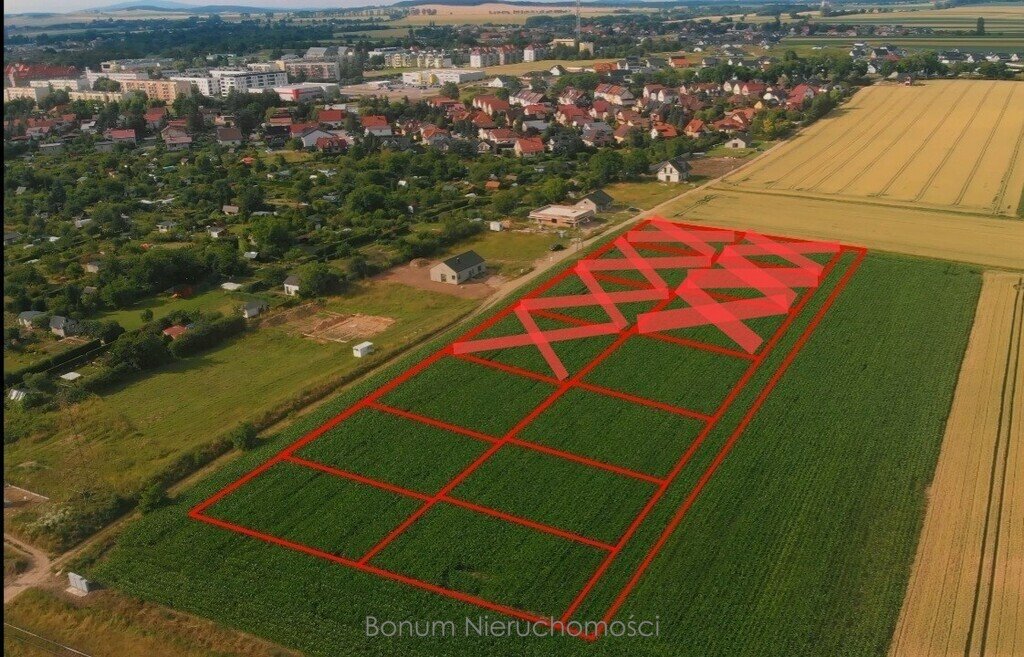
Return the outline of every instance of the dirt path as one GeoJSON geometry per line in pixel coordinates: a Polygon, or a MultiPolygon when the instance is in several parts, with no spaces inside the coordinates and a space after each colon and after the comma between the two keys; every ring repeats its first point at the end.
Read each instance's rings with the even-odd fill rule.
{"type": "Polygon", "coordinates": [[[929,493],[929,504],[910,581],[890,650],[890,657],[968,657],[1024,655],[1024,359],[1020,350],[1024,323],[1024,279],[1018,274],[986,272],[974,325],[956,390],[936,471],[929,493]]]}
{"type": "Polygon", "coordinates": [[[50,559],[45,552],[33,546],[23,542],[6,533],[4,533],[4,541],[18,550],[30,556],[31,564],[27,570],[13,577],[10,583],[4,582],[4,601],[5,605],[26,589],[43,584],[50,578],[52,564],[50,559]]]}

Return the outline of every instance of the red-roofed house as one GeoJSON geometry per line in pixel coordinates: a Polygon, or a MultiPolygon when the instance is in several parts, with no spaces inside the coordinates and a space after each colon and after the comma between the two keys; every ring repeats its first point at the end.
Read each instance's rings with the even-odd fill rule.
{"type": "Polygon", "coordinates": [[[501,100],[495,96],[487,95],[482,95],[473,99],[472,106],[484,112],[492,117],[500,113],[507,113],[510,109],[510,104],[506,101],[501,100]]]}
{"type": "Polygon", "coordinates": [[[594,92],[594,97],[603,99],[617,105],[625,105],[635,99],[629,90],[622,86],[609,84],[598,84],[594,92]]]}
{"type": "Polygon", "coordinates": [[[171,340],[175,340],[185,334],[189,329],[185,326],[180,324],[176,324],[166,328],[162,331],[163,335],[168,336],[171,340]]]}
{"type": "Polygon", "coordinates": [[[651,139],[666,139],[678,137],[678,131],[676,127],[670,124],[657,122],[652,127],[650,133],[651,139]]]}
{"type": "Polygon", "coordinates": [[[522,157],[531,157],[544,153],[544,142],[539,138],[521,138],[515,140],[514,151],[517,156],[522,157]]]}
{"type": "Polygon", "coordinates": [[[136,144],[136,133],[134,129],[111,129],[106,132],[107,138],[115,143],[127,143],[136,144]]]}
{"type": "Polygon", "coordinates": [[[707,127],[704,121],[695,118],[688,122],[684,129],[684,134],[689,137],[694,138],[698,138],[707,131],[707,127]]]}
{"type": "Polygon", "coordinates": [[[168,115],[168,111],[166,107],[154,107],[147,110],[144,115],[145,120],[148,128],[155,129],[159,127],[168,115]]]}
{"type": "Polygon", "coordinates": [[[366,135],[383,136],[392,136],[393,133],[390,124],[385,116],[375,115],[360,116],[360,122],[366,135]]]}
{"type": "Polygon", "coordinates": [[[319,137],[316,139],[315,146],[316,150],[326,153],[339,153],[344,152],[347,148],[347,143],[344,139],[334,136],[329,137],[319,137]]]}
{"type": "Polygon", "coordinates": [[[322,125],[327,125],[331,127],[340,127],[343,123],[347,115],[344,110],[336,109],[323,109],[318,112],[317,117],[318,122],[322,125]]]}

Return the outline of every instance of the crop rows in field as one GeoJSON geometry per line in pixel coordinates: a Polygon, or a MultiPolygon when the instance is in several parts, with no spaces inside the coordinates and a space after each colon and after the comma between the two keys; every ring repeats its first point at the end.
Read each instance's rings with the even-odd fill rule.
{"type": "MultiPolygon", "coordinates": [[[[762,655],[767,645],[784,654],[806,657],[828,654],[885,655],[900,608],[945,421],[977,296],[979,274],[962,265],[869,254],[773,391],[620,610],[622,617],[661,618],[661,636],[648,640],[603,638],[595,646],[578,641],[523,641],[490,637],[459,643],[450,638],[387,640],[365,636],[365,617],[463,620],[467,605],[293,550],[273,548],[251,538],[187,519],[186,511],[342,410],[399,371],[385,372],[375,383],[331,402],[258,450],[237,459],[174,503],[132,525],[106,561],[89,573],[103,583],[267,637],[312,655],[541,655],[580,657],[598,651],[642,656],[762,655]]],[[[454,558],[440,551],[393,551],[394,564],[434,580],[550,607],[566,602],[555,589],[576,587],[596,549],[444,505],[438,512],[417,540],[434,544],[462,531],[472,546],[454,558]],[[543,571],[529,570],[538,553],[544,552],[543,571]]],[[[699,421],[573,389],[522,433],[523,439],[661,476],[674,451],[699,428],[699,421]]],[[[439,487],[451,471],[435,455],[450,444],[458,463],[485,447],[374,412],[357,418],[359,434],[330,433],[303,449],[302,457],[356,465],[399,486],[439,487]],[[397,459],[391,447],[408,452],[397,459]]],[[[771,360],[703,444],[578,613],[579,618],[600,617],[734,429],[773,369],[771,360]]],[[[494,391],[495,415],[512,399],[494,391]]],[[[690,351],[682,350],[678,361],[683,369],[690,351]]]]}
{"type": "Polygon", "coordinates": [[[444,349],[440,350],[194,508],[189,515],[209,524],[518,618],[543,622],[572,620],[595,591],[605,609],[588,608],[586,613],[609,622],[760,404],[798,349],[857,267],[864,253],[832,244],[784,240],[740,232],[689,228],[656,220],[627,233],[444,349]],[[637,547],[629,541],[685,470],[678,486],[692,493],[657,539],[637,547]],[[701,450],[702,442],[747,388],[763,392],[749,403],[732,439],[715,452],[701,450]],[[697,318],[695,324],[640,334],[641,318],[663,309],[697,318]],[[683,281],[703,280],[719,310],[696,313],[684,301],[683,281]],[[762,337],[740,349],[721,336],[753,331],[762,337]],[[707,268],[703,279],[687,273],[687,267],[707,268]],[[616,558],[628,545],[636,554],[627,561],[616,558]],[[700,466],[687,465],[699,452],[700,466]],[[605,572],[616,588],[605,587],[605,572]],[[650,434],[650,444],[634,439],[650,434]]]}
{"type": "Polygon", "coordinates": [[[760,192],[885,201],[892,203],[981,214],[1015,215],[1024,178],[1024,85],[1007,81],[935,81],[910,87],[891,85],[862,90],[835,118],[823,121],[755,164],[727,179],[726,183],[760,192]]]}
{"type": "Polygon", "coordinates": [[[1019,618],[1024,591],[1024,436],[1024,361],[1020,358],[1024,328],[1024,281],[1018,273],[986,272],[975,321],[961,371],[929,499],[929,505],[908,590],[890,650],[891,657],[931,654],[961,654],[971,657],[1017,654],[1024,643],[1024,625],[1019,618]]]}

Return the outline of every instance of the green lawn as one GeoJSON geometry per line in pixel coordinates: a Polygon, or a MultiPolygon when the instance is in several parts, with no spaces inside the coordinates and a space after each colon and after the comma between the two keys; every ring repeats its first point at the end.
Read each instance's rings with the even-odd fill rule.
{"type": "Polygon", "coordinates": [[[642,210],[647,210],[691,189],[695,186],[691,183],[663,183],[656,180],[613,183],[603,189],[613,198],[617,206],[636,207],[642,210]]]}
{"type": "MultiPolygon", "coordinates": [[[[129,529],[113,552],[90,573],[104,584],[258,634],[313,655],[754,655],[842,655],[885,655],[904,592],[949,407],[980,287],[979,271],[963,266],[873,253],[865,260],[618,613],[619,618],[660,619],[660,636],[651,639],[605,638],[593,645],[576,640],[477,639],[455,643],[450,639],[381,640],[365,636],[366,615],[390,619],[463,619],[486,611],[190,520],[185,511],[409,365],[411,357],[336,398],[257,450],[227,464],[221,471],[129,529]]],[[[563,610],[600,559],[593,548],[440,503],[374,557],[371,562],[462,591],[545,613],[563,610]]],[[[507,447],[511,451],[467,478],[453,493],[602,540],[614,540],[643,491],[644,482],[579,476],[571,466],[507,447]]],[[[548,408],[527,438],[658,473],[690,444],[695,427],[654,412],[627,417],[620,404],[575,396],[548,408]]],[[[840,279],[842,265],[828,279],[693,456],[574,617],[589,620],[602,614],[733,431],[840,279]]],[[[276,475],[223,508],[278,531],[309,537],[333,551],[366,547],[368,533],[381,537],[398,501],[390,494],[371,517],[350,494],[325,491],[320,477],[302,473],[268,500],[249,498],[281,484],[276,475]]],[[[546,384],[492,373],[444,359],[384,397],[385,402],[498,435],[538,400],[546,384]]],[[[701,400],[701,381],[712,404],[722,392],[719,377],[692,349],[639,352],[621,362],[608,361],[599,382],[687,401],[701,400]]],[[[390,468],[385,446],[370,445],[361,432],[382,430],[379,422],[337,426],[330,445],[305,455],[349,466],[398,473],[403,484],[428,490],[440,480],[424,464],[425,454],[395,454],[390,468]]],[[[441,472],[472,457],[472,444],[460,439],[458,451],[437,450],[437,435],[396,438],[430,446],[441,472]]]]}
{"type": "Polygon", "coordinates": [[[230,292],[217,287],[197,294],[189,298],[175,298],[168,294],[162,294],[134,304],[131,308],[104,312],[96,317],[102,320],[115,320],[127,330],[139,328],[146,322],[142,319],[142,313],[146,310],[152,310],[154,319],[159,319],[175,311],[188,311],[219,312],[229,315],[237,311],[252,295],[230,292]]]}
{"type": "Polygon", "coordinates": [[[509,231],[494,232],[488,230],[460,243],[439,257],[444,258],[469,250],[474,250],[486,260],[490,269],[513,277],[532,269],[534,262],[548,253],[551,246],[556,243],[566,243],[553,232],[531,232],[509,231]]]}
{"type": "Polygon", "coordinates": [[[4,372],[10,371],[34,364],[46,358],[53,356],[82,344],[78,339],[64,340],[56,340],[49,333],[39,329],[34,329],[39,341],[26,345],[22,350],[4,349],[4,372]]]}
{"type": "MultiPolygon", "coordinates": [[[[258,329],[213,350],[182,360],[60,413],[47,413],[36,419],[41,435],[5,445],[5,479],[52,497],[59,497],[82,478],[66,476],[70,470],[127,492],[187,450],[210,442],[243,421],[251,420],[309,389],[352,371],[363,362],[351,356],[351,343],[319,343],[291,334],[285,327],[258,329]]],[[[329,300],[328,308],[337,312],[382,315],[398,320],[372,339],[379,349],[375,359],[450,321],[471,308],[475,302],[391,283],[364,284],[349,294],[329,300]]]]}

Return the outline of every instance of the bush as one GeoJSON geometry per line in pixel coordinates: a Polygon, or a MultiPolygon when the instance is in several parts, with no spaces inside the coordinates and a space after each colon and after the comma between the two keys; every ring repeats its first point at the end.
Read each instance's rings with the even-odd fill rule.
{"type": "Polygon", "coordinates": [[[154,482],[145,488],[141,493],[139,497],[138,507],[141,513],[146,514],[166,504],[169,500],[164,486],[158,482],[154,482]]]}
{"type": "Polygon", "coordinates": [[[22,381],[25,376],[31,373],[45,371],[68,362],[101,346],[101,342],[97,340],[91,340],[86,343],[47,358],[28,366],[4,373],[4,387],[11,387],[22,381]]]}
{"type": "Polygon", "coordinates": [[[230,440],[234,447],[242,451],[247,451],[255,447],[257,443],[257,430],[253,424],[247,422],[236,428],[230,435],[230,440]]]}
{"type": "Polygon", "coordinates": [[[247,325],[243,317],[235,316],[210,321],[198,322],[189,330],[172,343],[169,348],[171,354],[177,358],[183,358],[214,346],[227,339],[244,331],[247,325]]]}
{"type": "Polygon", "coordinates": [[[31,534],[43,537],[59,551],[64,551],[101,529],[124,512],[129,507],[129,502],[109,489],[95,488],[77,492],[66,500],[54,505],[52,509],[39,517],[28,529],[31,534]]]}

